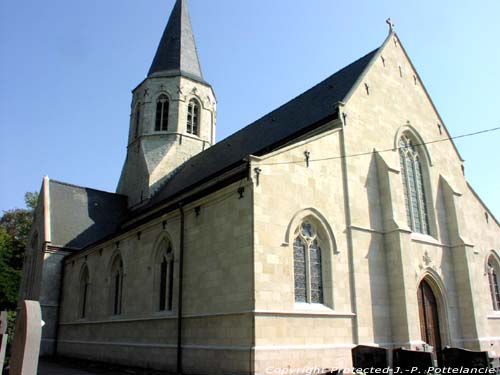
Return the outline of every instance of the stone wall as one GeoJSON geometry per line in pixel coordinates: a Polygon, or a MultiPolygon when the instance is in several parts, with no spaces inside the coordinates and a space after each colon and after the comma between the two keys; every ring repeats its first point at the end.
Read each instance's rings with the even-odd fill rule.
{"type": "Polygon", "coordinates": [[[163,77],[159,76],[145,79],[134,91],[131,107],[131,116],[126,160],[123,169],[117,191],[129,197],[129,207],[140,203],[150,197],[163,184],[170,173],[190,158],[211,146],[215,140],[216,100],[212,89],[209,85],[200,83],[184,77],[163,77]],[[168,131],[155,131],[157,98],[161,95],[167,95],[169,104],[168,121],[168,131]],[[189,134],[187,130],[188,104],[193,99],[200,103],[199,118],[199,134],[189,134]],[[139,123],[139,130],[135,129],[139,123]],[[139,112],[139,120],[136,119],[139,112]]]}
{"type": "MultiPolygon", "coordinates": [[[[500,352],[500,313],[493,310],[486,267],[488,258],[500,252],[500,227],[468,185],[462,172],[462,159],[450,141],[418,146],[423,170],[430,234],[412,233],[407,221],[397,140],[407,131],[419,144],[449,137],[447,131],[397,38],[391,35],[341,109],[348,116],[325,125],[322,133],[296,142],[270,154],[251,158],[251,180],[235,184],[186,207],[183,354],[186,371],[196,373],[266,373],[271,369],[345,367],[351,366],[350,348],[358,344],[413,348],[422,348],[417,291],[422,280],[428,282],[436,296],[442,345],[447,345],[500,352]],[[293,243],[303,220],[309,220],[317,229],[322,252],[323,304],[295,303],[293,243]],[[246,187],[243,199],[239,199],[236,189],[246,187]],[[306,151],[312,161],[307,164],[306,151]]],[[[171,370],[175,369],[177,314],[178,300],[175,292],[173,312],[157,312],[154,288],[155,251],[162,238],[168,238],[173,245],[175,264],[174,292],[178,286],[180,212],[174,211],[94,248],[66,259],[63,306],[58,349],[61,354],[171,370]],[[110,263],[118,252],[124,260],[124,307],[121,316],[113,316],[110,307],[110,263]],[[80,272],[85,264],[89,267],[91,283],[87,317],[80,318],[80,272]]]]}
{"type": "Polygon", "coordinates": [[[255,189],[256,353],[256,371],[263,374],[269,367],[302,368],[350,365],[349,347],[359,344],[414,348],[422,346],[417,296],[418,285],[424,279],[430,284],[437,299],[442,344],[500,352],[498,312],[493,312],[485,264],[490,251],[500,247],[500,231],[498,223],[489,215],[489,223],[485,219],[486,209],[468,187],[462,171],[462,160],[450,140],[418,147],[422,161],[431,235],[412,233],[407,222],[397,146],[399,138],[405,131],[424,143],[448,137],[446,129],[397,38],[393,34],[387,41],[340,111],[346,114],[344,127],[339,120],[329,125],[333,129],[253,161],[252,168],[259,167],[262,171],[255,189]],[[302,218],[310,218],[331,233],[333,246],[324,245],[323,276],[325,302],[322,306],[294,303],[293,250],[293,234],[302,218]],[[310,166],[306,165],[305,151],[310,152],[310,166]],[[341,155],[358,155],[345,158],[341,155]]]}
{"type": "MultiPolygon", "coordinates": [[[[176,361],[178,292],[179,278],[180,213],[176,210],[102,245],[70,258],[65,263],[63,306],[58,347],[58,354],[160,369],[175,370],[176,361]],[[158,312],[158,296],[154,293],[155,254],[157,246],[164,237],[171,241],[174,253],[173,311],[158,312]],[[118,251],[122,256],[124,267],[123,307],[121,315],[113,315],[110,303],[110,263],[118,251]],[[81,319],[80,271],[86,264],[90,274],[87,315],[81,319]]],[[[224,370],[248,373],[251,366],[253,278],[252,259],[252,196],[249,189],[241,200],[236,190],[243,182],[219,191],[197,202],[185,207],[185,239],[183,295],[183,355],[186,371],[202,373],[220,373],[224,370]],[[199,216],[194,209],[199,206],[199,216]]]]}

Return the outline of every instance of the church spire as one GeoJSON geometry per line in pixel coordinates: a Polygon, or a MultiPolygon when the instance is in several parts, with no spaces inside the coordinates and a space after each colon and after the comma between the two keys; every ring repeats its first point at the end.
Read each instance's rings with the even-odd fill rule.
{"type": "Polygon", "coordinates": [[[186,0],[177,0],[167,25],[160,42],[154,59],[148,74],[150,76],[156,73],[161,73],[172,76],[181,75],[203,82],[203,76],[201,70],[195,42],[193,34],[186,0]]]}

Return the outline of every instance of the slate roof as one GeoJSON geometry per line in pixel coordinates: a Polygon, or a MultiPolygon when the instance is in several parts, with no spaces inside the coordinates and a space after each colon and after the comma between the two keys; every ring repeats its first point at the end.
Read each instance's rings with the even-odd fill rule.
{"type": "Polygon", "coordinates": [[[50,180],[49,190],[50,194],[50,204],[52,245],[56,246],[79,249],[97,241],[117,231],[127,212],[127,200],[125,196],[77,186],[53,180],[50,180]]]}
{"type": "Polygon", "coordinates": [[[378,48],[353,63],[342,69],[314,87],[258,120],[190,159],[178,169],[175,173],[151,199],[145,209],[157,203],[167,200],[184,191],[244,162],[244,158],[250,155],[260,155],[269,152],[307,130],[311,130],[322,122],[335,114],[337,110],[337,103],[344,100],[351,89],[365,70],[378,50],[378,48]]]}
{"type": "MultiPolygon", "coordinates": [[[[124,229],[123,225],[134,216],[146,213],[154,206],[172,199],[176,196],[237,166],[243,164],[249,155],[263,155],[280,147],[332,120],[337,112],[337,102],[345,101],[347,96],[363,74],[379,49],[376,49],[297,97],[251,124],[190,159],[178,168],[146,205],[132,212],[127,209],[127,198],[121,195],[73,185],[50,179],[52,245],[80,249],[112,237],[124,229]]],[[[178,4],[184,1],[178,0],[178,4]]]]}
{"type": "Polygon", "coordinates": [[[169,75],[182,75],[200,81],[204,82],[201,70],[195,42],[188,10],[186,0],[177,0],[159,44],[156,54],[148,74],[149,77],[154,74],[169,75]]]}

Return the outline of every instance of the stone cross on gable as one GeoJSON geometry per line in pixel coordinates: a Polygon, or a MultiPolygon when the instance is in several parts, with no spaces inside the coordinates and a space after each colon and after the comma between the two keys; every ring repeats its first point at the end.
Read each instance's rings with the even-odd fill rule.
{"type": "Polygon", "coordinates": [[[388,18],[386,21],[386,22],[389,26],[390,27],[390,31],[391,33],[395,31],[394,30],[395,25],[393,21],[392,22],[391,18],[388,18]]]}

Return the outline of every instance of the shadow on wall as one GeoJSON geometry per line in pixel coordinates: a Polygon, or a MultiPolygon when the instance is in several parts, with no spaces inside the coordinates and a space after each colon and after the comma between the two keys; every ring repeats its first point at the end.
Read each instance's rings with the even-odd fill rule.
{"type": "MultiPolygon", "coordinates": [[[[371,298],[372,304],[372,316],[373,338],[375,343],[391,342],[391,331],[390,318],[391,314],[390,307],[390,297],[388,293],[388,278],[387,262],[384,243],[384,236],[380,233],[372,233],[366,257],[368,265],[371,298]]],[[[370,228],[377,231],[383,231],[383,220],[379,186],[376,155],[374,153],[371,157],[365,188],[368,196],[368,213],[370,228]]]]}

